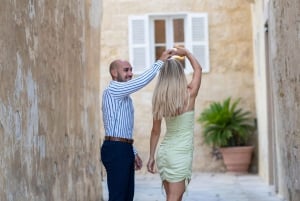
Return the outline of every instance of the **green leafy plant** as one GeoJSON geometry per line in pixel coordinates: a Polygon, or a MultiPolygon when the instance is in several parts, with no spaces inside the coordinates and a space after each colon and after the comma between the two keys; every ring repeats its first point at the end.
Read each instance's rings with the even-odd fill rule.
{"type": "Polygon", "coordinates": [[[230,97],[222,102],[214,102],[210,104],[208,108],[204,109],[197,121],[202,124],[204,129],[203,134],[205,143],[212,145],[215,147],[243,146],[247,144],[247,142],[255,127],[253,126],[254,121],[251,117],[249,112],[237,107],[241,99],[238,99],[232,103],[230,97]]]}

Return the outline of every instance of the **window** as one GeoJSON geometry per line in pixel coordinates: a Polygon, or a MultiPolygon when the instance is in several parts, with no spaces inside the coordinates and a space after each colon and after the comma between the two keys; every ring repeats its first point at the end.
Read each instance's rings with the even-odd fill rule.
{"type": "MultiPolygon", "coordinates": [[[[184,17],[179,17],[169,16],[167,17],[156,17],[150,18],[150,30],[152,30],[152,34],[150,31],[150,37],[153,37],[150,44],[150,50],[154,50],[154,57],[151,57],[152,61],[157,60],[165,49],[179,45],[184,47],[184,17]]],[[[185,66],[185,61],[181,63],[185,66]]]]}
{"type": "MultiPolygon", "coordinates": [[[[187,14],[165,15],[156,15],[134,16],[129,16],[129,53],[130,61],[134,68],[134,73],[140,73],[156,61],[164,50],[178,45],[186,47],[192,51],[203,67],[203,72],[209,72],[209,59],[208,36],[208,29],[207,14],[201,14],[187,14]]],[[[193,71],[188,61],[183,61],[183,64],[187,73],[193,71]]]]}

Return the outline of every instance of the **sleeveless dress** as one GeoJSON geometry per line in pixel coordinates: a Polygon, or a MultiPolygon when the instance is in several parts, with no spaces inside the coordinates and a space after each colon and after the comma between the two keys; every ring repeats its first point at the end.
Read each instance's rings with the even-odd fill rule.
{"type": "Polygon", "coordinates": [[[166,125],[166,133],[158,149],[156,158],[157,166],[162,181],[174,182],[178,182],[184,180],[186,183],[190,181],[191,177],[192,169],[192,164],[194,147],[193,143],[194,137],[194,111],[189,111],[177,116],[165,119],[166,125]]]}

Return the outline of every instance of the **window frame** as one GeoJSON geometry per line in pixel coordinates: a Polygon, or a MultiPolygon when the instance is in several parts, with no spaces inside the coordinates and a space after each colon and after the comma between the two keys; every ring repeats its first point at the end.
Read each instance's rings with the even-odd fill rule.
{"type": "MultiPolygon", "coordinates": [[[[166,25],[171,24],[172,19],[179,18],[184,20],[184,46],[190,50],[200,62],[203,68],[203,72],[206,73],[210,71],[209,50],[209,46],[208,17],[207,13],[173,13],[169,14],[148,14],[140,16],[129,16],[129,60],[133,66],[133,71],[135,74],[139,74],[143,72],[155,62],[155,45],[154,36],[155,38],[154,29],[154,20],[161,19],[166,20],[166,25]],[[134,39],[133,36],[134,31],[136,31],[142,27],[136,28],[132,26],[133,20],[144,20],[143,31],[139,30],[144,33],[144,39],[143,44],[133,44],[134,39]],[[135,69],[136,59],[134,53],[134,51],[141,47],[144,48],[142,56],[144,57],[144,68],[140,63],[137,69],[135,69]],[[204,38],[203,41],[193,41],[193,34],[201,34],[196,31],[201,31],[204,38]],[[203,27],[197,27],[192,23],[194,19],[199,19],[203,25],[203,27]],[[205,52],[204,55],[195,54],[199,49],[205,52]],[[204,27],[204,30],[200,29],[204,27]]],[[[188,73],[194,72],[189,62],[186,60],[185,66],[186,64],[185,72],[188,73]]],[[[165,34],[171,37],[170,41],[173,41],[173,31],[170,35],[170,27],[167,27],[166,31],[169,31],[165,34]]],[[[167,48],[171,48],[172,45],[166,41],[167,48]]]]}

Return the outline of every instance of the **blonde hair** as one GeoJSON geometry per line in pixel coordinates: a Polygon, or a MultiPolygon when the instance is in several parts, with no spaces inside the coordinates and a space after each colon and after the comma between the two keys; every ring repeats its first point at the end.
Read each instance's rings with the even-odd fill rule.
{"type": "Polygon", "coordinates": [[[168,59],[162,67],[159,74],[157,83],[154,92],[152,100],[152,110],[154,119],[161,119],[164,117],[170,117],[178,115],[184,112],[184,111],[188,96],[187,85],[187,80],[184,71],[183,67],[180,62],[174,59],[168,59]]]}

